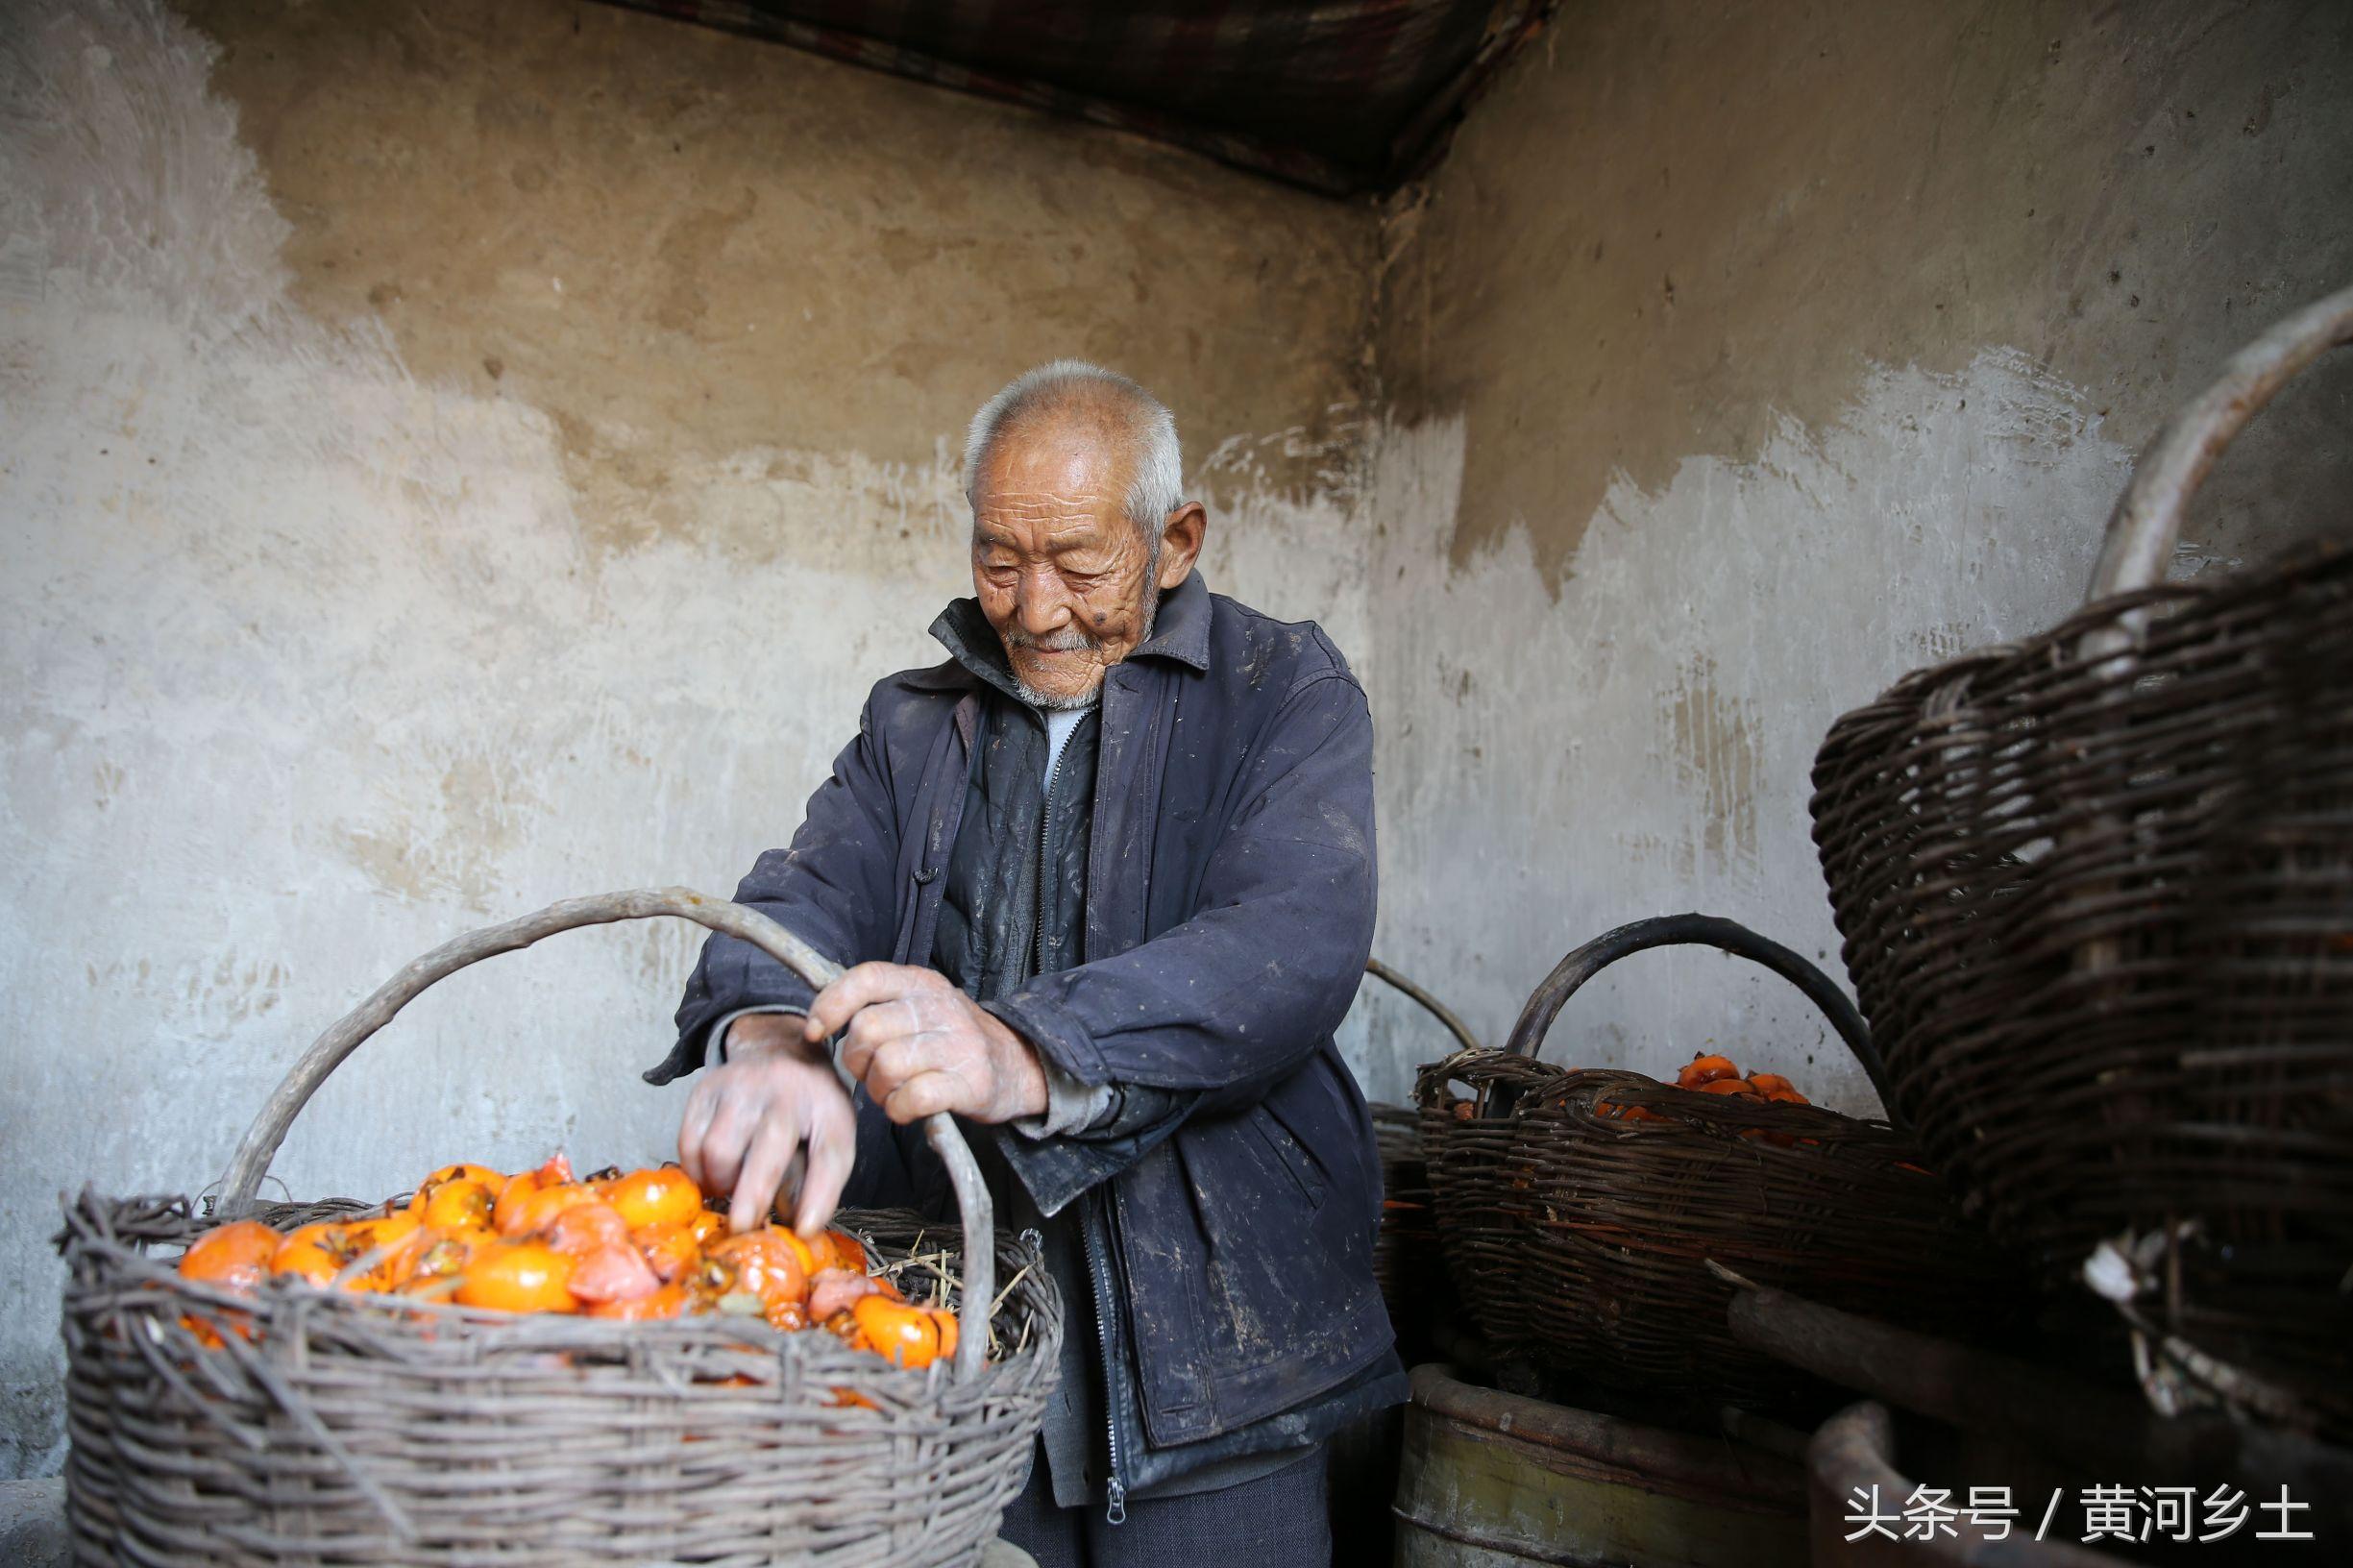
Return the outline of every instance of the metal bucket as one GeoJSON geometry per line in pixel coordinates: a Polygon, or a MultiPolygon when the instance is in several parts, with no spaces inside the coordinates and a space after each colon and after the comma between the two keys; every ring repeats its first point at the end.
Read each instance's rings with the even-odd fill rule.
{"type": "Polygon", "coordinates": [[[1573,1568],[1803,1568],[1808,1559],[1805,1475],[1799,1465],[1741,1443],[1672,1432],[1463,1384],[1442,1365],[1424,1365],[1413,1370],[1397,1499],[1397,1568],[1509,1568],[1521,1564],[1569,1565],[1573,1568]]]}

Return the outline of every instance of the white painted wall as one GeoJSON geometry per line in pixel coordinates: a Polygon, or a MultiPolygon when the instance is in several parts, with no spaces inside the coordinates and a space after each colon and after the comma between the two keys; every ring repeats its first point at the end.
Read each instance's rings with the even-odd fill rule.
{"type": "MultiPolygon", "coordinates": [[[[1988,351],[1957,377],[1880,369],[1829,429],[1783,426],[1754,461],[1689,457],[1661,494],[1645,494],[1621,478],[1593,520],[1556,599],[1531,559],[1525,531],[1450,570],[1465,435],[1459,418],[1383,432],[1372,467],[1374,657],[1367,676],[1383,744],[1380,786],[1384,892],[1379,951],[1456,1003],[1475,1031],[1500,1044],[1528,993],[1561,955],[1632,919],[1693,910],[1735,919],[1844,976],[1806,811],[1812,753],[1834,719],[1917,665],[2040,628],[2075,603],[2130,454],[2102,436],[2089,400],[2013,352],[1988,351]]],[[[1706,950],[1643,953],[1610,968],[1567,1004],[1547,1045],[1545,1060],[1666,1073],[1702,1049],[1722,1049],[1750,1069],[1783,1071],[1817,1100],[1860,1115],[1877,1111],[1870,1086],[1808,1001],[1767,970],[1706,950]]],[[[1406,1098],[1415,1064],[1431,1059],[1427,1028],[1398,1004],[1366,998],[1359,1072],[1375,1097],[1406,1098]]]]}

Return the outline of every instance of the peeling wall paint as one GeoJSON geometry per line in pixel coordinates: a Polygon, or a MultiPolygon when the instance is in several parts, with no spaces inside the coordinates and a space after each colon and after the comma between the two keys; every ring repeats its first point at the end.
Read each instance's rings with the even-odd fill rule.
{"type": "MultiPolygon", "coordinates": [[[[1508,67],[1427,184],[1394,201],[1385,226],[1374,361],[1384,388],[1363,507],[1374,537],[1372,694],[1381,735],[1382,954],[1454,1003],[1483,1035],[1500,1041],[1528,993],[1566,951],[1629,919],[1693,909],[1737,919],[1842,972],[1806,811],[1811,756],[1830,723],[1911,668],[2041,628],[2073,606],[2131,455],[2228,354],[2286,310],[2353,281],[2353,14],[2341,6],[2069,5],[1938,8],[1841,0],[1813,7],[1576,5],[1508,67]]],[[[1738,960],[1656,952],[1625,962],[1570,1003],[1548,1057],[1661,1071],[1714,1043],[1851,1111],[1876,1101],[1794,991],[1738,960]]],[[[2177,572],[2234,565],[2322,529],[2341,529],[2353,455],[2353,355],[2339,354],[2290,389],[2234,449],[2191,514],[2177,572]]],[[[1373,1092],[1396,1098],[1443,1043],[1402,1002],[1367,996],[1359,1068],[1373,1092]]]]}
{"type": "MultiPolygon", "coordinates": [[[[0,1474],[58,1464],[56,1195],[204,1188],[301,1046],[405,961],[461,930],[583,892],[677,881],[721,892],[793,827],[879,674],[939,656],[923,630],[942,601],[969,589],[956,438],[968,407],[1017,369],[1064,352],[1092,353],[1171,383],[1214,520],[1205,574],[1275,613],[1320,617],[1351,648],[1368,635],[1351,498],[1360,335],[1373,218],[1145,148],[773,49],[741,48],[680,107],[670,89],[723,39],[602,6],[199,7],[208,36],[151,0],[19,0],[0,44],[0,1474]],[[799,240],[788,266],[725,241],[692,279],[671,266],[731,161],[799,240]],[[909,280],[881,266],[869,312],[845,291],[906,234],[985,236],[987,257],[909,280]],[[702,344],[719,310],[783,327],[767,357],[702,344]],[[571,154],[499,102],[577,114],[595,97],[571,154]],[[519,206],[469,230],[470,184],[494,175],[519,206]],[[531,240],[581,247],[561,298],[531,240]],[[1087,301],[1088,330],[1034,305],[1065,289],[1087,301]],[[834,313],[820,331],[790,327],[820,294],[834,313]],[[505,174],[534,159],[547,177],[535,196],[505,174]],[[574,60],[601,97],[559,93],[574,60]],[[1067,257],[1091,245],[1120,288],[1067,257]],[[691,282],[707,309],[694,321],[672,308],[691,282]],[[397,272],[353,268],[380,241],[397,272]],[[658,178],[626,166],[658,140],[658,178]],[[730,139],[730,91],[754,142],[730,139]]],[[[559,1143],[597,1163],[665,1155],[684,1090],[645,1088],[700,933],[667,922],[573,934],[450,979],[353,1057],[297,1123],[276,1170],[296,1194],[385,1194],[440,1159],[531,1162],[559,1143]]]]}
{"type": "MultiPolygon", "coordinates": [[[[1586,529],[1576,576],[1555,599],[1520,528],[1451,571],[1446,560],[1461,490],[1466,430],[1458,418],[1388,429],[1379,440],[1369,486],[1377,530],[1370,689],[1385,749],[1379,782],[1385,880],[1379,950],[1455,1004],[1481,1037],[1500,1043],[1531,989],[1571,948],[1630,919],[1693,910],[1735,918],[1842,973],[1804,805],[1812,751],[1831,721],[1942,647],[1974,647],[2059,617],[2077,595],[2130,454],[2103,435],[2082,393],[2009,354],[1988,353],[1960,375],[1875,369],[1860,400],[1822,431],[1785,421],[1752,460],[1689,456],[1654,494],[1620,478],[1586,529]]],[[[1554,1030],[1546,1060],[1659,1072],[1710,1046],[1794,1079],[1816,1099],[1856,1112],[1875,1105],[1867,1083],[1798,992],[1743,962],[1698,950],[1644,953],[1614,967],[1572,999],[1554,1030]]],[[[1398,1003],[1366,997],[1359,1072],[1376,1096],[1404,1097],[1414,1064],[1434,1057],[1428,1028],[1398,1003]]]]}

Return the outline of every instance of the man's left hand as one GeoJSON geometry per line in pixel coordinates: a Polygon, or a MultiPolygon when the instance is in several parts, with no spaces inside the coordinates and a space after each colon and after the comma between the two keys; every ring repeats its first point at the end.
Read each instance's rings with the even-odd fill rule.
{"type": "Polygon", "coordinates": [[[850,969],[818,995],[807,1016],[803,1036],[814,1044],[844,1031],[841,1063],[894,1121],[906,1124],[944,1111],[988,1124],[1043,1113],[1048,1103],[1046,1081],[1035,1050],[1019,1035],[934,969],[882,963],[865,963],[850,969]]]}

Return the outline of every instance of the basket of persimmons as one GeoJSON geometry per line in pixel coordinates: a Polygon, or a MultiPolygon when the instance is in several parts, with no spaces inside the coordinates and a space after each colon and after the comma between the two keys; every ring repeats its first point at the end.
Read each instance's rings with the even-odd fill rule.
{"type": "Polygon", "coordinates": [[[575,925],[647,915],[678,914],[750,943],[821,985],[827,967],[757,912],[674,889],[575,900],[453,943],[412,965],[311,1047],[248,1135],[214,1213],[179,1197],[110,1199],[86,1192],[65,1206],[70,1518],[79,1560],[233,1564],[777,1562],[971,1563],[1020,1483],[1054,1373],[1062,1309],[1030,1240],[996,1237],[975,1167],[951,1125],[929,1128],[964,1210],[946,1223],[901,1212],[846,1213],[812,1236],[772,1222],[744,1233],[675,1165],[576,1173],[562,1154],[522,1171],[449,1163],[387,1202],[255,1203],[252,1193],[297,1110],[331,1067],[418,992],[459,966],[575,925]]]}
{"type": "Polygon", "coordinates": [[[1710,1414],[1721,1405],[1809,1414],[1827,1391],[1794,1370],[1732,1340],[1726,1321],[1732,1276],[1927,1332],[1969,1333],[1999,1317],[2014,1285],[2006,1265],[1956,1211],[1946,1188],[1900,1128],[1816,1106],[1786,1074],[1745,1070],[1727,1053],[1701,1051],[1667,1082],[1630,1070],[1555,1066],[1536,1055],[1567,996],[1615,960],[1650,947],[1698,943],[1754,960],[1796,983],[1869,1072],[1876,1069],[1863,1024],[1838,988],[1803,958],[1728,920],[1681,915],[1624,926],[1571,953],[1531,999],[1504,1050],[1463,1050],[1420,1071],[1417,1097],[1447,1266],[1495,1357],[1666,1411],[1679,1405],[1710,1414]]]}

